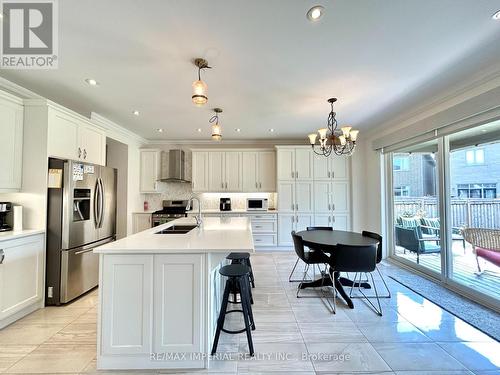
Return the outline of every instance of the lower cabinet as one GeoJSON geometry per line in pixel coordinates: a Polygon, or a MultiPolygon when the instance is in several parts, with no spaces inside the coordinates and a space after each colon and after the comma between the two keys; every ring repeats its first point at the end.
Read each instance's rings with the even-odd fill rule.
{"type": "Polygon", "coordinates": [[[0,329],[38,308],[42,307],[44,274],[44,234],[34,235],[0,242],[0,291],[0,329]]]}
{"type": "Polygon", "coordinates": [[[291,236],[291,232],[294,231],[298,232],[299,231],[306,230],[308,226],[312,226],[314,222],[314,215],[306,213],[298,213],[294,214],[278,214],[278,246],[284,246],[288,247],[293,246],[293,241],[291,236]]]}
{"type": "Polygon", "coordinates": [[[132,214],[133,222],[133,234],[143,231],[152,227],[152,214],[148,213],[134,213],[132,214]]]}
{"type": "Polygon", "coordinates": [[[203,353],[205,324],[204,303],[204,254],[179,254],[135,255],[101,255],[101,276],[100,287],[101,299],[100,365],[104,368],[127,368],[113,362],[113,355],[120,355],[123,366],[127,366],[127,360],[122,360],[125,355],[134,364],[134,357],[141,356],[144,362],[149,364],[151,353],[203,353]]]}

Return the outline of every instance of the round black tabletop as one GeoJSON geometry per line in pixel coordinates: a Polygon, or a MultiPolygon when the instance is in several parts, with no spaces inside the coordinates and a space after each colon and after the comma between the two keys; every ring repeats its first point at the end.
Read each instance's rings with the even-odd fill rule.
{"type": "Polygon", "coordinates": [[[336,230],[331,231],[325,230],[314,230],[310,231],[301,231],[296,233],[301,236],[306,245],[308,244],[316,244],[321,246],[332,247],[336,246],[340,244],[355,246],[361,246],[378,245],[379,241],[369,237],[364,236],[360,233],[336,230]]]}

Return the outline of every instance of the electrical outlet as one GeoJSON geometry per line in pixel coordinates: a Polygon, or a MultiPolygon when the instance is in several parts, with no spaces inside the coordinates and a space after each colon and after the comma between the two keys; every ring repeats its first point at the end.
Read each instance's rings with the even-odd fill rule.
{"type": "Polygon", "coordinates": [[[48,287],[48,293],[47,291],[48,298],[53,298],[53,287],[48,287]]]}

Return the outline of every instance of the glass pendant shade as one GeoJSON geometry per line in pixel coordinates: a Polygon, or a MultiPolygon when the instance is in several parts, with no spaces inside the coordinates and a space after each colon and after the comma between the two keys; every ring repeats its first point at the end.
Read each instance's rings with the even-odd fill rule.
{"type": "Polygon", "coordinates": [[[340,137],[339,135],[339,140],[341,145],[345,145],[346,143],[346,139],[342,134],[340,137]]]}
{"type": "Polygon", "coordinates": [[[350,138],[352,141],[356,141],[357,139],[357,135],[358,137],[359,130],[351,130],[350,133],[350,138]]]}
{"type": "Polygon", "coordinates": [[[207,89],[208,89],[207,85],[204,81],[200,80],[195,80],[192,85],[193,91],[192,100],[194,104],[200,106],[206,104],[208,100],[207,93],[207,89]]]}
{"type": "Polygon", "coordinates": [[[347,126],[345,126],[341,128],[341,130],[343,134],[344,137],[347,138],[349,137],[350,132],[352,128],[353,127],[347,126]]]}
{"type": "Polygon", "coordinates": [[[220,125],[216,124],[212,125],[212,139],[217,141],[221,140],[222,136],[221,133],[221,129],[220,125]]]}
{"type": "Polygon", "coordinates": [[[326,139],[326,135],[328,130],[327,128],[321,128],[323,129],[319,129],[318,132],[320,136],[320,139],[326,139]]]}
{"type": "Polygon", "coordinates": [[[311,145],[314,145],[316,141],[317,135],[316,133],[313,133],[308,135],[309,139],[311,145]]]}

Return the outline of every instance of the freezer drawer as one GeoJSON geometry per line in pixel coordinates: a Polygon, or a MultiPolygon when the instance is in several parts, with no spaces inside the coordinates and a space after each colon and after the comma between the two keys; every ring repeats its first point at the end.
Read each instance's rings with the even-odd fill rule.
{"type": "Polygon", "coordinates": [[[66,303],[70,301],[98,285],[99,271],[99,256],[93,253],[94,248],[111,241],[109,240],[102,241],[79,248],[62,251],[61,262],[61,278],[60,303],[66,303]]]}

